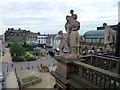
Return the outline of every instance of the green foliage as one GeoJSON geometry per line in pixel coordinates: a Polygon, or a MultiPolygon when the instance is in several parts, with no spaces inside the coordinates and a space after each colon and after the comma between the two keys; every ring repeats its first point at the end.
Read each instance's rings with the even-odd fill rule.
{"type": "Polygon", "coordinates": [[[17,56],[25,54],[25,50],[21,45],[16,42],[15,41],[12,45],[11,43],[10,50],[10,51],[13,56],[17,56]]]}
{"type": "Polygon", "coordinates": [[[19,56],[15,56],[11,59],[13,59],[13,61],[20,62],[22,61],[22,58],[19,56]]]}
{"type": "Polygon", "coordinates": [[[29,56],[26,52],[24,55],[20,56],[15,56],[13,57],[13,61],[19,62],[24,61],[32,61],[36,60],[36,58],[29,56]]]}
{"type": "Polygon", "coordinates": [[[23,45],[22,45],[25,49],[27,51],[33,51],[33,50],[25,41],[23,45]]]}
{"type": "Polygon", "coordinates": [[[14,43],[10,45],[10,50],[12,57],[13,61],[19,62],[24,61],[32,61],[36,59],[35,57],[31,55],[31,57],[27,52],[27,51],[31,51],[32,49],[30,46],[25,43],[22,45],[21,45],[16,42],[14,42],[14,43]]]}

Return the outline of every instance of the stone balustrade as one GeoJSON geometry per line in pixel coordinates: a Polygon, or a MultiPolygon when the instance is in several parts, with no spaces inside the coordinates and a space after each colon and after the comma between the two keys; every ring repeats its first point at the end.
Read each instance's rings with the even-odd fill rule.
{"type": "Polygon", "coordinates": [[[106,70],[101,69],[97,67],[80,62],[76,61],[73,63],[77,66],[75,67],[78,68],[78,72],[76,72],[76,74],[73,72],[68,75],[70,75],[69,80],[70,78],[70,82],[72,80],[83,82],[83,83],[87,88],[87,85],[90,89],[90,87],[93,88],[112,88],[117,89],[115,88],[120,88],[120,75],[116,73],[111,72],[106,70]]]}

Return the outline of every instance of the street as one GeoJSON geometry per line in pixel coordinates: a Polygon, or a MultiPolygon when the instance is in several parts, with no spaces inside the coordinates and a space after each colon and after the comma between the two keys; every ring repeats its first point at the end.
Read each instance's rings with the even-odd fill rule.
{"type": "MultiPolygon", "coordinates": [[[[49,69],[55,70],[55,67],[52,66],[56,66],[56,61],[53,57],[52,59],[51,56],[47,55],[44,56],[46,57],[41,57],[41,58],[34,61],[24,62],[13,62],[11,57],[10,52],[8,48],[6,48],[6,53],[2,58],[2,62],[0,64],[0,71],[4,74],[5,78],[4,84],[3,86],[1,82],[0,84],[0,88],[3,88],[7,86],[5,85],[10,86],[11,81],[10,78],[11,77],[10,73],[16,72],[14,73],[18,75],[20,74],[19,72],[23,73],[21,72],[24,72],[27,76],[26,72],[27,74],[26,70],[27,70],[32,73],[34,71],[38,70],[38,68],[42,66],[47,66],[51,68],[49,69]]],[[[43,80],[43,84],[40,85],[44,85],[45,88],[45,84],[44,84],[46,80],[46,77],[51,77],[50,73],[47,73],[49,74],[45,74],[49,76],[45,76],[45,78],[43,73],[43,77],[42,75],[44,82],[43,80]]],[[[14,77],[14,81],[16,81],[15,79],[15,75],[14,77]]],[[[51,83],[51,80],[50,81],[51,83]]],[[[49,81],[48,82],[49,84],[49,81]]]]}
{"type": "Polygon", "coordinates": [[[47,55],[44,56],[46,57],[41,57],[41,58],[35,61],[31,61],[27,62],[29,61],[25,62],[12,62],[12,60],[9,49],[7,47],[6,49],[6,55],[4,56],[3,57],[2,63],[1,68],[2,66],[1,70],[4,74],[8,74],[6,73],[11,72],[17,70],[24,70],[29,68],[30,69],[36,69],[41,66],[55,66],[56,65],[56,61],[53,57],[52,59],[51,56],[47,55]]]}
{"type": "Polygon", "coordinates": [[[49,67],[57,65],[56,64],[56,60],[55,59],[50,57],[51,56],[46,56],[48,57],[42,57],[42,58],[35,61],[23,62],[13,62],[7,63],[3,63],[4,65],[3,64],[4,68],[3,67],[4,71],[3,69],[4,73],[11,72],[15,70],[15,69],[18,70],[24,70],[29,68],[30,69],[36,69],[41,66],[51,66],[49,67]]]}

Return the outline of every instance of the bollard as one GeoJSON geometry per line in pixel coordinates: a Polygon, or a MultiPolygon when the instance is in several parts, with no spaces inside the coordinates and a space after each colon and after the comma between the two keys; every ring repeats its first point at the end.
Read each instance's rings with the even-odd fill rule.
{"type": "Polygon", "coordinates": [[[15,69],[15,74],[16,72],[16,67],[15,69]]]}
{"type": "Polygon", "coordinates": [[[32,68],[33,70],[33,65],[32,68]]]}
{"type": "Polygon", "coordinates": [[[13,68],[13,63],[11,65],[13,68]]]}
{"type": "Polygon", "coordinates": [[[39,69],[39,64],[38,67],[39,69]]]}

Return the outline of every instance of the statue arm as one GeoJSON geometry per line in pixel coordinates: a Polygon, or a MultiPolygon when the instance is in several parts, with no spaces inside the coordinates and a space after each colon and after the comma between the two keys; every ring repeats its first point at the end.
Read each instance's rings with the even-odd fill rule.
{"type": "Polygon", "coordinates": [[[80,22],[78,22],[79,26],[78,24],[78,31],[80,28],[80,22]]]}

